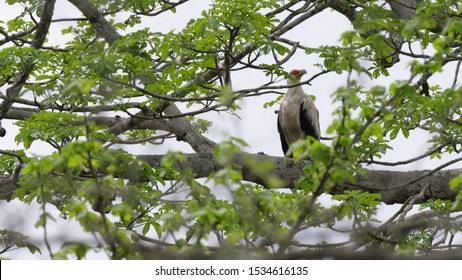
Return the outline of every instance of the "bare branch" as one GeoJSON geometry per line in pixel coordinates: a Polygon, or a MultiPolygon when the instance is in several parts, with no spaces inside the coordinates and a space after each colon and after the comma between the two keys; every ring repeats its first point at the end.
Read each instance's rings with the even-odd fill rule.
{"type": "Polygon", "coordinates": [[[361,161],[361,163],[372,164],[374,164],[386,166],[393,166],[404,165],[412,163],[425,158],[436,153],[441,152],[442,149],[450,143],[443,143],[435,148],[419,156],[406,160],[393,162],[389,162],[379,161],[373,160],[361,161]]]}

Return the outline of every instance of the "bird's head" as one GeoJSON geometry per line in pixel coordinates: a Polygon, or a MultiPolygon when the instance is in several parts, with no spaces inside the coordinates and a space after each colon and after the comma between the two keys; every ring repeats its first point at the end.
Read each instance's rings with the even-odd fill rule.
{"type": "Polygon", "coordinates": [[[300,78],[307,73],[305,69],[300,69],[302,70],[296,69],[294,69],[289,72],[290,77],[287,80],[288,85],[292,85],[293,84],[298,83],[300,82],[300,78]]]}

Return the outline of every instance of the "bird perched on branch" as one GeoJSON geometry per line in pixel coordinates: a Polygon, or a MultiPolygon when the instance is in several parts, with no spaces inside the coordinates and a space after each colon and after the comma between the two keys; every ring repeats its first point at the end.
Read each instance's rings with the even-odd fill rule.
{"type": "MultiPolygon", "coordinates": [[[[287,155],[287,151],[292,143],[300,139],[305,139],[308,135],[318,140],[320,139],[320,134],[319,113],[310,96],[304,92],[302,86],[298,85],[299,86],[290,87],[282,100],[278,115],[277,121],[278,131],[280,135],[281,143],[283,151],[286,156],[291,157],[291,155],[287,155]]],[[[287,80],[287,85],[291,86],[300,82],[300,78],[307,72],[304,69],[300,70],[295,69],[289,72],[290,76],[287,80]]]]}

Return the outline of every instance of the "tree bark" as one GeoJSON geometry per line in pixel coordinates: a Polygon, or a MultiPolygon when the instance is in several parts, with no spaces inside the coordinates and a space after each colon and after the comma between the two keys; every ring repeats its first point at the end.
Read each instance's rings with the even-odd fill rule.
{"type": "MultiPolygon", "coordinates": [[[[419,195],[424,187],[428,187],[422,198],[415,203],[421,203],[430,199],[454,200],[457,194],[449,188],[450,180],[462,173],[462,169],[452,169],[435,171],[430,170],[412,171],[396,171],[370,170],[366,176],[357,176],[355,184],[347,181],[342,185],[338,185],[326,192],[330,194],[339,194],[347,190],[358,190],[381,194],[381,202],[388,204],[403,203],[410,197],[419,195]]],[[[304,176],[304,167],[311,162],[307,161],[295,162],[293,159],[241,152],[236,154],[230,163],[241,168],[243,180],[269,187],[269,175],[281,180],[278,188],[293,189],[297,181],[304,176]],[[254,169],[255,164],[269,162],[274,166],[270,173],[262,174],[254,169]]],[[[225,167],[220,162],[213,158],[213,153],[194,153],[185,154],[186,158],[182,161],[176,163],[176,167],[183,170],[191,170],[196,178],[205,178],[225,167]]],[[[0,179],[0,200],[10,199],[17,183],[13,178],[0,179]]],[[[146,162],[154,168],[162,166],[161,161],[164,155],[138,155],[137,158],[146,162]]],[[[148,179],[131,175],[129,180],[140,182],[148,179]]]]}
{"type": "Polygon", "coordinates": [[[98,10],[89,0],[69,0],[69,2],[76,6],[82,13],[90,22],[97,32],[111,45],[117,40],[121,38],[121,36],[111,25],[98,10]]]}
{"type": "MultiPolygon", "coordinates": [[[[429,170],[400,172],[402,171],[394,171],[370,170],[366,176],[356,176],[356,183],[346,182],[328,191],[331,194],[339,194],[346,190],[360,190],[375,193],[381,194],[381,201],[387,204],[403,203],[411,196],[419,195],[423,187],[427,186],[428,190],[424,195],[417,203],[420,203],[430,199],[454,200],[456,195],[449,187],[450,180],[462,173],[462,169],[433,171],[429,170]]],[[[293,189],[296,181],[304,175],[303,169],[310,162],[295,162],[293,159],[264,155],[244,153],[237,153],[231,162],[237,166],[242,166],[242,175],[244,180],[250,182],[267,186],[268,174],[260,174],[253,169],[251,165],[260,162],[271,162],[274,167],[270,175],[278,178],[283,183],[278,187],[293,189]]],[[[183,170],[190,169],[194,173],[196,178],[204,178],[224,167],[217,161],[213,157],[211,153],[205,154],[186,154],[186,159],[176,164],[177,167],[183,170]]],[[[163,155],[139,155],[138,158],[145,161],[153,167],[160,166],[163,155]]]]}

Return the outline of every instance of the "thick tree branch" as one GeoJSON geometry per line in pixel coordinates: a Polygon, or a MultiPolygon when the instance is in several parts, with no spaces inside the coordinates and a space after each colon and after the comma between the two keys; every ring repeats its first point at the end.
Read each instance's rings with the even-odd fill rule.
{"type": "MultiPolygon", "coordinates": [[[[421,197],[414,203],[420,203],[429,199],[454,200],[456,193],[450,190],[449,185],[450,180],[462,173],[462,169],[431,171],[426,170],[401,172],[397,171],[380,171],[372,170],[365,176],[356,178],[356,183],[345,182],[345,184],[337,186],[328,192],[332,194],[342,193],[346,190],[359,190],[381,194],[381,201],[387,204],[404,203],[409,197],[418,195],[421,197]],[[427,191],[422,195],[423,186],[427,186],[427,191]],[[421,179],[416,181],[416,177],[421,179]]],[[[255,164],[270,162],[274,167],[269,175],[280,180],[279,188],[294,188],[295,182],[304,175],[303,169],[310,162],[296,162],[292,159],[258,154],[237,153],[230,163],[241,168],[242,174],[244,180],[268,187],[269,173],[263,174],[255,170],[255,164]]],[[[225,167],[214,159],[212,152],[201,153],[187,154],[184,161],[177,163],[177,167],[183,170],[190,170],[196,178],[205,178],[225,167]]],[[[0,199],[9,199],[14,190],[17,179],[8,178],[0,179],[0,199]]],[[[139,155],[138,158],[146,162],[153,167],[160,167],[163,155],[139,155]]],[[[145,178],[137,178],[138,181],[148,180],[145,178]]]]}
{"type": "MultiPolygon", "coordinates": [[[[177,135],[177,139],[183,141],[187,142],[196,152],[202,153],[213,152],[213,148],[215,144],[213,141],[199,134],[189,121],[185,120],[187,119],[183,117],[181,118],[172,118],[166,122],[167,130],[177,135]]],[[[163,111],[167,115],[177,115],[181,113],[181,112],[176,105],[172,104],[163,111]]]]}
{"type": "Polygon", "coordinates": [[[414,16],[416,12],[416,7],[423,1],[421,0],[386,0],[386,1],[390,6],[393,12],[403,19],[409,19],[413,16],[414,16]]]}
{"type": "MultiPolygon", "coordinates": [[[[450,180],[462,173],[462,169],[455,169],[451,170],[441,170],[433,173],[427,170],[402,172],[398,171],[379,171],[371,170],[366,177],[356,177],[357,182],[355,184],[347,182],[343,185],[337,186],[329,192],[332,194],[339,194],[346,190],[360,190],[381,194],[381,201],[388,204],[399,203],[403,203],[410,197],[421,193],[423,186],[428,185],[428,191],[415,203],[420,203],[431,198],[453,200],[456,194],[450,190],[449,185],[450,180]],[[414,178],[420,178],[422,179],[414,183],[414,178]]],[[[264,155],[244,153],[238,153],[234,158],[232,162],[238,166],[242,166],[242,174],[244,180],[266,186],[268,174],[260,174],[254,171],[253,164],[260,162],[271,162],[274,167],[271,175],[281,180],[280,188],[293,188],[296,181],[303,176],[303,169],[308,162],[296,162],[292,159],[264,155]]],[[[186,154],[186,159],[176,166],[184,170],[189,169],[195,174],[196,178],[204,178],[224,167],[213,158],[211,153],[205,154],[186,154]]],[[[163,155],[140,155],[138,158],[147,162],[152,166],[160,166],[163,155]]]]}
{"type": "Polygon", "coordinates": [[[79,9],[90,22],[97,32],[111,45],[117,40],[121,38],[121,36],[110,24],[92,3],[88,0],[68,0],[79,9]]]}

